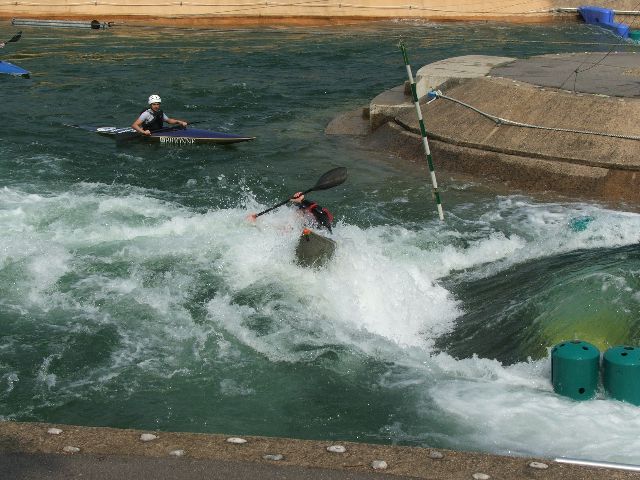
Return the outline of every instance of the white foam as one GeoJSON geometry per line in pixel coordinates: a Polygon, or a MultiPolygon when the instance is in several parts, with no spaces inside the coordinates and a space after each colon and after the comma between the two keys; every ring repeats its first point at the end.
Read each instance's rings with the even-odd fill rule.
{"type": "MultiPolygon", "coordinates": [[[[129,375],[124,390],[134,392],[146,374],[162,378],[187,375],[209,362],[232,363],[243,359],[243,352],[250,348],[273,362],[305,362],[339,350],[354,358],[370,357],[396,365],[378,383],[383,388],[421,390],[424,403],[416,405],[416,415],[428,417],[435,408],[458,425],[448,441],[453,446],[545,455],[563,454],[618,461],[636,461],[638,423],[631,407],[604,398],[580,404],[555,396],[551,390],[547,359],[505,366],[494,360],[478,358],[458,359],[433,351],[435,339],[451,331],[465,307],[441,282],[455,271],[476,279],[493,275],[520,263],[576,250],[628,245],[638,242],[640,216],[586,205],[536,204],[524,198],[504,197],[465,219],[451,214],[448,224],[359,226],[339,221],[333,236],[339,245],[334,258],[324,269],[309,270],[294,264],[294,251],[302,221],[295,210],[285,207],[259,218],[255,225],[244,220],[247,213],[265,208],[250,197],[241,200],[248,205],[200,212],[155,198],[151,192],[131,187],[83,184],[64,194],[36,195],[5,187],[0,190],[0,277],[15,286],[1,302],[21,314],[21,321],[39,321],[32,313],[58,308],[65,314],[50,321],[66,332],[92,332],[107,325],[114,329],[118,340],[107,365],[90,366],[66,378],[49,371],[55,352],[42,360],[36,383],[59,394],[58,402],[106,384],[117,384],[123,373],[129,375]],[[573,441],[589,435],[597,439],[607,453],[573,441]],[[204,319],[193,318],[194,292],[207,311],[204,319]],[[575,232],[569,224],[574,217],[590,217],[585,229],[575,232]]],[[[230,377],[218,380],[223,396],[254,395],[253,387],[230,377]]],[[[632,297],[634,289],[622,279],[611,276],[603,280],[603,288],[624,289],[632,297]]],[[[19,380],[15,374],[3,375],[4,390],[11,391],[19,380]]]]}
{"type": "Polygon", "coordinates": [[[448,418],[455,418],[467,428],[457,430],[448,440],[452,446],[464,447],[475,445],[485,450],[508,454],[533,455],[547,457],[560,456],[639,463],[640,457],[637,452],[640,444],[635,433],[640,427],[640,419],[636,406],[599,397],[593,400],[578,402],[553,393],[549,377],[549,359],[506,366],[476,358],[456,361],[442,354],[434,359],[445,371],[445,377],[439,379],[438,384],[429,386],[427,404],[431,408],[435,406],[448,418]]]}

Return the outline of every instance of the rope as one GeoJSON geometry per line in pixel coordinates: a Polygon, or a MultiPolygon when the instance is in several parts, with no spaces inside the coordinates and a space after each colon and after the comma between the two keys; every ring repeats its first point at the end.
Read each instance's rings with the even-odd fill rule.
{"type": "Polygon", "coordinates": [[[498,125],[505,125],[542,130],[558,132],[570,133],[600,136],[639,141],[640,135],[630,135],[582,130],[554,127],[550,127],[519,122],[514,121],[493,115],[482,111],[466,103],[451,97],[444,95],[439,90],[429,92],[429,97],[445,99],[463,106],[493,121],[498,125]]]}

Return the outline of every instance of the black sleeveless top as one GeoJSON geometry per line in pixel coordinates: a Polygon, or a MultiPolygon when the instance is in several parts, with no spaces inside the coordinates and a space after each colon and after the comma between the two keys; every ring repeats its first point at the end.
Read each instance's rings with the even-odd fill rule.
{"type": "Polygon", "coordinates": [[[143,110],[141,114],[145,112],[145,111],[149,113],[153,116],[153,120],[143,122],[141,126],[143,129],[153,131],[158,130],[163,128],[164,122],[164,114],[162,110],[155,112],[150,108],[149,109],[143,110]]]}

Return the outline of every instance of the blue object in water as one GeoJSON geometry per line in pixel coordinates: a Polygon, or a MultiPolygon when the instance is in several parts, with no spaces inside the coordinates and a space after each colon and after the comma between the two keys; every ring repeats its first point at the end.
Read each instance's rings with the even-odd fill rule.
{"type": "Polygon", "coordinates": [[[640,406],[640,348],[622,345],[610,348],[605,353],[603,357],[603,385],[608,394],[613,398],[631,403],[640,406]]]}
{"type": "Polygon", "coordinates": [[[579,340],[563,342],[553,347],[551,354],[551,371],[553,388],[556,393],[577,400],[586,400],[594,397],[598,386],[600,355],[598,348],[587,342],[579,340]]]}
{"type": "Polygon", "coordinates": [[[615,14],[612,10],[604,8],[592,6],[581,6],[577,8],[578,12],[583,18],[586,23],[596,25],[605,28],[626,39],[629,35],[629,25],[623,23],[619,23],[614,21],[615,14]]]}
{"type": "Polygon", "coordinates": [[[6,74],[23,77],[24,78],[29,78],[30,73],[26,70],[20,67],[4,61],[0,61],[0,74],[6,74]]]}
{"type": "Polygon", "coordinates": [[[590,6],[581,6],[577,8],[578,12],[583,18],[586,23],[592,24],[605,23],[605,24],[614,22],[614,14],[613,10],[608,9],[600,7],[590,6]]]}
{"type": "Polygon", "coordinates": [[[590,223],[593,221],[593,217],[589,216],[583,216],[581,217],[572,218],[569,222],[569,226],[572,231],[577,232],[585,231],[590,223]]]}

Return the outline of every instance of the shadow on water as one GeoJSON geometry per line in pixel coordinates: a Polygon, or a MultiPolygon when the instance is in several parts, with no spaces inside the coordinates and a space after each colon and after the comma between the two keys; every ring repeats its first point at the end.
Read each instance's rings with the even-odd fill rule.
{"type": "Polygon", "coordinates": [[[581,339],[594,344],[602,350],[621,344],[636,344],[640,342],[639,299],[629,293],[640,289],[640,245],[631,245],[612,249],[582,250],[541,259],[518,265],[491,277],[466,282],[464,272],[448,279],[449,286],[465,306],[465,314],[458,319],[456,328],[449,334],[437,340],[436,347],[458,358],[466,358],[475,354],[483,358],[494,358],[506,364],[546,357],[548,348],[567,339],[581,339]]]}

